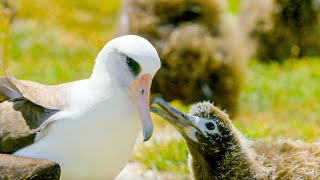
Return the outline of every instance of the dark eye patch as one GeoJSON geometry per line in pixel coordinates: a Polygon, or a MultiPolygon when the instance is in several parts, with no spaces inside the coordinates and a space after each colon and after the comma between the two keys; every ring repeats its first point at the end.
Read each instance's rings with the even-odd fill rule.
{"type": "Polygon", "coordinates": [[[214,130],[215,129],[215,125],[212,123],[210,122],[205,124],[208,130],[214,130]]]}
{"type": "Polygon", "coordinates": [[[141,72],[141,68],[139,64],[133,59],[129,57],[126,57],[126,62],[128,66],[130,71],[136,76],[141,72]]]}

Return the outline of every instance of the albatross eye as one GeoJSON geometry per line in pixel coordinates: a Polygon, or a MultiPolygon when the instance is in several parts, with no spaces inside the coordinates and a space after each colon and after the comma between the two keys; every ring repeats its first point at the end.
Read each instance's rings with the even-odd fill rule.
{"type": "Polygon", "coordinates": [[[136,76],[141,72],[141,68],[139,64],[133,59],[129,57],[126,57],[126,62],[128,66],[130,71],[136,76]]]}
{"type": "Polygon", "coordinates": [[[214,130],[215,129],[215,125],[214,124],[210,122],[211,123],[206,123],[206,126],[208,130],[214,130]]]}

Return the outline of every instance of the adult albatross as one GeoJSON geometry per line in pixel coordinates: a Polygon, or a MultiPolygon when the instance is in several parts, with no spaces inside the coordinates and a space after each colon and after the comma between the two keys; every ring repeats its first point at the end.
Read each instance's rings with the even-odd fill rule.
{"type": "Polygon", "coordinates": [[[139,119],[142,123],[144,142],[152,136],[153,127],[150,116],[149,99],[150,88],[153,77],[160,67],[160,60],[154,47],[144,38],[132,34],[114,39],[107,43],[97,56],[91,78],[57,85],[49,86],[26,80],[17,80],[3,67],[8,76],[0,78],[0,153],[10,153],[19,156],[52,160],[59,163],[61,167],[61,179],[82,179],[87,178],[102,179],[110,179],[115,177],[125,166],[133,148],[140,126],[139,119]]]}

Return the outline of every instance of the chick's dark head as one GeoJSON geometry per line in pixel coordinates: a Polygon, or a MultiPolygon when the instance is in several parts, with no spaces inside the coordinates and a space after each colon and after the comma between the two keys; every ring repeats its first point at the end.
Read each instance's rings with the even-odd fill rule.
{"type": "Polygon", "coordinates": [[[214,153],[221,150],[229,145],[231,136],[232,135],[231,130],[232,126],[230,121],[228,115],[219,109],[209,102],[204,102],[198,103],[194,105],[190,108],[190,113],[186,114],[174,108],[169,105],[161,98],[157,97],[152,100],[151,105],[158,104],[161,108],[156,107],[152,106],[151,110],[164,118],[177,129],[184,138],[188,144],[189,148],[195,148],[203,153],[214,153]]]}

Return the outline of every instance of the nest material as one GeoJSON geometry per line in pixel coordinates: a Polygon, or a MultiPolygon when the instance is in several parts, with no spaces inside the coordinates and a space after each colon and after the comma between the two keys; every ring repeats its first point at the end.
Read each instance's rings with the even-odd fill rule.
{"type": "Polygon", "coordinates": [[[280,60],[291,57],[297,58],[310,55],[320,55],[320,43],[317,39],[320,34],[320,0],[245,0],[242,4],[240,16],[240,23],[249,40],[253,44],[255,51],[252,53],[258,58],[264,60],[273,59],[280,60]]]}
{"type": "Polygon", "coordinates": [[[152,92],[162,94],[168,100],[179,99],[188,104],[201,100],[211,100],[221,107],[233,113],[236,108],[237,102],[244,72],[244,52],[241,48],[241,41],[239,38],[237,30],[234,25],[230,23],[230,19],[224,14],[225,6],[224,1],[214,0],[155,0],[151,1],[145,0],[124,0],[117,35],[132,34],[137,34],[149,40],[156,48],[162,61],[162,65],[153,82],[152,92]]]}
{"type": "Polygon", "coordinates": [[[55,180],[59,180],[61,172],[61,169],[58,163],[52,161],[41,159],[30,158],[15,156],[7,154],[1,154],[0,152],[0,179],[3,180],[20,179],[27,180],[46,179],[55,180]]]}

